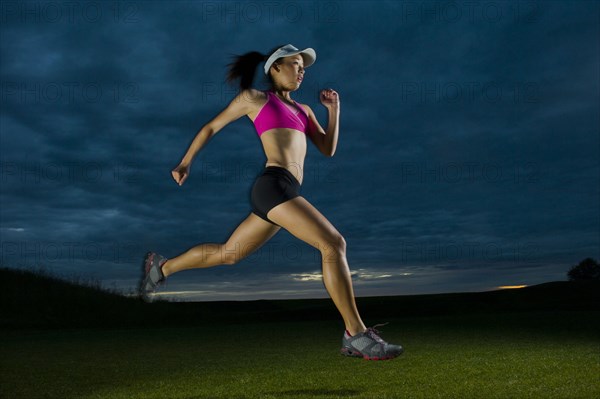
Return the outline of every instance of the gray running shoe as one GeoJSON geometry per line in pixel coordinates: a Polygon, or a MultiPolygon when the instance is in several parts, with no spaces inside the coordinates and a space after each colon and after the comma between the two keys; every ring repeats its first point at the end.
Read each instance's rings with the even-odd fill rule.
{"type": "Polygon", "coordinates": [[[163,283],[166,279],[161,269],[163,265],[168,259],[160,255],[153,252],[148,252],[145,256],[143,264],[144,277],[142,280],[140,287],[140,296],[147,302],[152,302],[153,298],[149,294],[155,291],[156,288],[163,283]]]}
{"type": "Polygon", "coordinates": [[[393,359],[404,352],[402,346],[390,344],[386,342],[378,335],[379,331],[374,328],[388,324],[388,322],[370,327],[365,331],[351,336],[347,330],[345,331],[342,342],[341,354],[352,357],[361,357],[367,360],[384,360],[393,359]]]}

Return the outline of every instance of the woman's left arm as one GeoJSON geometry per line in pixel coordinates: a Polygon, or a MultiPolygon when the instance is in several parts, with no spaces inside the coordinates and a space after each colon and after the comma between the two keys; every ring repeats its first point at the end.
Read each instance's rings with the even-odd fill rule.
{"type": "Polygon", "coordinates": [[[308,136],[318,149],[322,153],[326,156],[330,157],[334,155],[337,145],[339,130],[339,123],[340,105],[338,93],[330,89],[331,90],[323,90],[320,95],[321,102],[328,110],[328,126],[326,132],[320,125],[310,107],[303,104],[308,113],[309,119],[309,123],[308,136]]]}
{"type": "Polygon", "coordinates": [[[339,133],[339,126],[340,104],[338,93],[331,89],[321,91],[321,102],[328,110],[328,125],[324,141],[325,152],[330,157],[334,155],[337,145],[339,133]]]}

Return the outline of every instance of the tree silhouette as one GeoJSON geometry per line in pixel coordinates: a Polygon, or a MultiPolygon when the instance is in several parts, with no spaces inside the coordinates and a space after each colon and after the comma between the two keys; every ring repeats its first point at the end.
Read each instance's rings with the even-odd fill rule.
{"type": "Polygon", "coordinates": [[[600,266],[597,261],[591,258],[586,258],[577,265],[571,267],[567,274],[570,281],[593,280],[600,280],[600,266]]]}

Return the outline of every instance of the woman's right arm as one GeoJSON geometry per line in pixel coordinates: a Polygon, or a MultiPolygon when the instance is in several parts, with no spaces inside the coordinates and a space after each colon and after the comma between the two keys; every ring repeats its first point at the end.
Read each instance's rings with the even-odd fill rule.
{"type": "Polygon", "coordinates": [[[189,174],[189,168],[194,158],[197,154],[215,134],[228,124],[251,112],[257,97],[256,89],[247,89],[240,92],[229,104],[225,109],[209,122],[198,132],[180,163],[176,168],[172,170],[172,175],[176,182],[180,185],[186,180],[189,174]]]}

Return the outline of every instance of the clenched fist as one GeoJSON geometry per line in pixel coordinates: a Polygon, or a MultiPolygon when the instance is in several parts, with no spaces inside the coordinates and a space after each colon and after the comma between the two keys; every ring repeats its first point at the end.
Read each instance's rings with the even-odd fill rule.
{"type": "Polygon", "coordinates": [[[328,108],[332,107],[339,106],[340,102],[338,93],[335,90],[331,89],[325,89],[321,91],[320,96],[320,100],[323,105],[328,108]]]}
{"type": "Polygon", "coordinates": [[[181,164],[171,171],[172,176],[177,183],[181,186],[187,178],[189,175],[189,165],[185,164],[181,164]]]}

